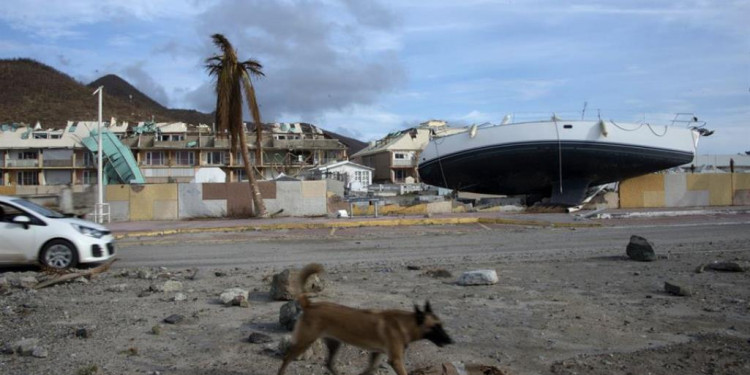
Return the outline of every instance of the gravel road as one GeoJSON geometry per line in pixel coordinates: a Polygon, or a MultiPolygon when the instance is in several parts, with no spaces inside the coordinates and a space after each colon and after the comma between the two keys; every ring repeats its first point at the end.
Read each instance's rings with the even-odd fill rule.
{"type": "MultiPolygon", "coordinates": [[[[750,219],[741,215],[602,221],[602,227],[564,228],[528,226],[482,225],[271,231],[177,235],[154,238],[131,238],[119,242],[119,260],[110,271],[88,282],[78,281],[37,290],[23,286],[46,276],[34,269],[0,269],[0,343],[8,354],[0,354],[0,374],[274,374],[280,363],[277,345],[288,332],[277,322],[283,302],[270,300],[269,280],[275,273],[313,261],[325,264],[325,289],[318,298],[357,307],[411,309],[412,304],[429,299],[457,344],[439,348],[426,342],[414,343],[407,351],[407,369],[412,370],[449,361],[496,366],[508,374],[750,374],[750,272],[695,271],[700,265],[719,260],[746,264],[750,259],[750,219]],[[651,240],[661,258],[653,263],[628,260],[624,249],[633,233],[651,240]],[[494,268],[501,279],[496,285],[465,287],[454,282],[463,271],[494,268]],[[238,286],[250,292],[250,307],[224,307],[217,299],[221,291],[238,286]],[[691,290],[691,296],[673,296],[663,290],[666,280],[691,290]],[[257,345],[246,340],[251,333],[267,334],[272,342],[257,345]],[[34,340],[26,356],[14,348],[23,339],[34,340]],[[178,324],[166,324],[163,319],[175,314],[184,317],[178,324]],[[435,270],[451,273],[451,277],[435,277],[435,270]]],[[[357,348],[345,347],[337,363],[342,374],[358,374],[366,365],[367,355],[357,348]]],[[[291,364],[287,374],[324,374],[324,350],[318,349],[308,358],[291,364]]],[[[394,373],[386,365],[377,370],[380,375],[394,373]]]]}

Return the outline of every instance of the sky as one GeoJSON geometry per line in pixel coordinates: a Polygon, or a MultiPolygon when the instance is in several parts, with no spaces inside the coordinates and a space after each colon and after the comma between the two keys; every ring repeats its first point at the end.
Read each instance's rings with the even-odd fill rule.
{"type": "Polygon", "coordinates": [[[265,75],[254,81],[263,122],[308,122],[329,130],[367,142],[431,119],[441,119],[457,125],[500,123],[505,115],[512,114],[516,120],[549,118],[553,113],[566,119],[595,118],[668,124],[676,113],[693,113],[716,133],[701,140],[698,153],[735,154],[750,150],[750,21],[750,0],[610,0],[606,1],[580,0],[172,0],[3,0],[0,4],[0,58],[30,58],[47,64],[85,84],[107,74],[117,74],[164,106],[212,112],[215,101],[212,81],[205,68],[205,59],[218,53],[209,36],[222,33],[235,45],[239,58],[259,60],[265,75]]]}

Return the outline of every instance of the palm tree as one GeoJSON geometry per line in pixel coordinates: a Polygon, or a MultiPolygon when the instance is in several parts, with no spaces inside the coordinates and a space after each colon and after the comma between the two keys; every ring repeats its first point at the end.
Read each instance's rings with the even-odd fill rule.
{"type": "Polygon", "coordinates": [[[236,51],[228,40],[221,34],[213,34],[212,39],[215,44],[223,53],[206,59],[206,66],[210,75],[216,77],[216,89],[217,99],[215,121],[220,132],[228,131],[231,141],[231,149],[234,154],[239,150],[244,162],[245,171],[249,181],[255,211],[253,216],[266,217],[267,213],[256,181],[254,169],[249,160],[249,154],[244,125],[242,119],[242,103],[243,89],[257,132],[256,162],[261,160],[261,120],[251,76],[263,76],[262,66],[258,61],[251,59],[242,62],[238,60],[236,51]]]}

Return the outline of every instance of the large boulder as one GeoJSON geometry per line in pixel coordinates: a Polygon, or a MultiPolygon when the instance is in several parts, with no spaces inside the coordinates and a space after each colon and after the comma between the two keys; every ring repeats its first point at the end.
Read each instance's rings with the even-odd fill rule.
{"type": "Polygon", "coordinates": [[[657,258],[656,254],[653,248],[653,244],[646,239],[642,237],[636,235],[632,235],[629,243],[626,248],[626,252],[629,258],[636,261],[655,261],[657,258]]]}
{"type": "MultiPolygon", "coordinates": [[[[270,295],[273,300],[284,301],[291,301],[299,292],[296,287],[299,270],[294,270],[286,269],[280,273],[274,275],[272,281],[270,295]]],[[[318,275],[313,275],[308,278],[305,288],[305,292],[319,292],[323,290],[324,286],[318,275]]]]}

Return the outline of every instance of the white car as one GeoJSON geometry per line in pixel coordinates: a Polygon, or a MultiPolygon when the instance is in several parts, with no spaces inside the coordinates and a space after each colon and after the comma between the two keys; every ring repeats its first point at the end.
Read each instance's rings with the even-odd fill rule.
{"type": "Polygon", "coordinates": [[[88,221],[64,215],[24,199],[16,197],[0,195],[0,264],[39,264],[60,269],[76,267],[80,263],[103,262],[115,256],[115,243],[111,232],[104,226],[88,221]]]}

